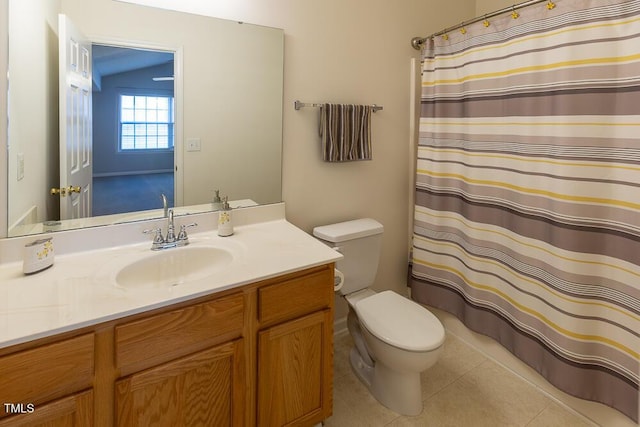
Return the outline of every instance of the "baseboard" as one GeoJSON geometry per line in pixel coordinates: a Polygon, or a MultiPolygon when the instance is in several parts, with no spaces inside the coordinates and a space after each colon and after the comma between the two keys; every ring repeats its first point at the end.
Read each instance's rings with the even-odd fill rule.
{"type": "Polygon", "coordinates": [[[143,175],[150,174],[173,173],[173,169],[160,169],[158,170],[148,170],[132,171],[116,172],[94,173],[92,177],[96,178],[115,177],[122,176],[143,175]]]}
{"type": "Polygon", "coordinates": [[[340,336],[345,334],[348,333],[347,322],[347,317],[343,317],[338,319],[334,319],[334,336],[340,336]]]}

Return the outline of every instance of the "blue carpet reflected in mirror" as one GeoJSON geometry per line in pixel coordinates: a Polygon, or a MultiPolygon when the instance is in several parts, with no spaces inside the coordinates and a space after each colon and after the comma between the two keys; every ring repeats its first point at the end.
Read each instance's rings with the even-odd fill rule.
{"type": "Polygon", "coordinates": [[[174,207],[174,178],[173,173],[156,173],[150,174],[104,177],[93,177],[93,216],[113,214],[162,208],[161,193],[167,197],[169,207],[174,207]]]}

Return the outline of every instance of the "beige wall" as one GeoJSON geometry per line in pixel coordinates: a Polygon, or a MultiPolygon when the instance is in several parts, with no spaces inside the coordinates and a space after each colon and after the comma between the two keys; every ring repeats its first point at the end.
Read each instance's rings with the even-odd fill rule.
{"type": "Polygon", "coordinates": [[[14,96],[9,99],[8,113],[11,118],[11,141],[7,157],[12,160],[8,163],[8,196],[12,201],[8,215],[9,224],[12,225],[32,209],[37,216],[33,219],[37,222],[43,221],[49,210],[58,206],[51,206],[51,197],[46,190],[58,182],[57,154],[58,126],[58,103],[57,44],[57,36],[59,1],[13,0],[11,3],[10,20],[15,37],[10,38],[9,45],[12,55],[9,71],[13,93],[20,93],[25,96],[14,96]],[[17,158],[20,153],[24,159],[24,173],[22,178],[18,179],[17,168],[17,158]],[[29,19],[35,15],[39,19],[29,19]],[[36,187],[39,191],[33,191],[36,187]]]}
{"type": "MultiPolygon", "coordinates": [[[[383,0],[346,2],[339,0],[322,1],[310,8],[304,3],[284,0],[279,3],[291,3],[291,7],[279,7],[275,9],[288,12],[270,18],[270,24],[285,28],[285,55],[283,195],[287,208],[287,219],[310,233],[314,226],[361,217],[373,217],[385,226],[383,252],[374,289],[391,289],[406,293],[409,200],[410,136],[409,129],[411,58],[420,56],[409,44],[413,36],[424,36],[447,24],[473,16],[473,5],[466,1],[440,2],[428,0],[406,1],[400,4],[383,0]],[[296,98],[306,102],[339,102],[374,103],[384,106],[384,110],[372,115],[372,133],[373,161],[330,165],[321,161],[317,130],[318,112],[310,109],[296,111],[290,106],[296,98]]],[[[346,314],[346,304],[337,299],[337,319],[346,314]]]]}
{"type": "Polygon", "coordinates": [[[509,1],[507,0],[476,0],[476,16],[480,16],[507,7],[509,7],[520,2],[509,1]]]}

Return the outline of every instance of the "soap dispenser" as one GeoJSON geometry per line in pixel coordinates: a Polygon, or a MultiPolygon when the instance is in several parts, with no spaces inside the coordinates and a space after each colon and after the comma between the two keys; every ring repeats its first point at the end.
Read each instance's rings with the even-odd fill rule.
{"type": "Polygon", "coordinates": [[[233,235],[233,227],[231,209],[228,202],[228,197],[223,197],[222,208],[219,212],[218,229],[218,235],[224,237],[233,235]]]}
{"type": "Polygon", "coordinates": [[[222,201],[219,195],[219,190],[218,189],[214,191],[215,194],[212,203],[212,208],[215,212],[215,210],[220,210],[222,207],[223,206],[222,201]]]}

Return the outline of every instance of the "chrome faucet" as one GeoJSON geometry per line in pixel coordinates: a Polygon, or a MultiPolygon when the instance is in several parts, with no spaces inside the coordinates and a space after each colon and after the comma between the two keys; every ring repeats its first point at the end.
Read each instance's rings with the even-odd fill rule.
{"type": "Polygon", "coordinates": [[[168,209],[167,214],[167,232],[166,237],[163,237],[161,227],[145,230],[142,232],[146,234],[155,233],[152,243],[151,250],[160,250],[189,245],[189,239],[185,228],[197,226],[197,223],[184,224],[180,226],[180,230],[177,237],[175,233],[174,218],[174,213],[173,209],[168,209]]]}
{"type": "Polygon", "coordinates": [[[168,217],[168,203],[166,195],[163,193],[162,192],[160,197],[161,197],[163,205],[163,217],[166,218],[168,217]]]}

